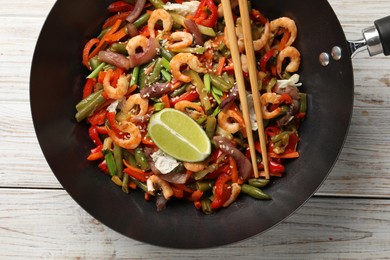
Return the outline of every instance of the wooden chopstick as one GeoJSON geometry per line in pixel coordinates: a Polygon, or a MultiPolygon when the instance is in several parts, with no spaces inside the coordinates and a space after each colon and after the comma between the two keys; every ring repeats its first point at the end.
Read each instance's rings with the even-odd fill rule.
{"type": "Polygon", "coordinates": [[[243,31],[245,48],[247,59],[248,70],[250,79],[250,83],[251,87],[256,118],[258,129],[259,141],[260,139],[261,152],[264,166],[264,170],[265,178],[269,180],[269,170],[267,150],[266,145],[266,141],[261,107],[260,106],[260,100],[258,88],[258,81],[254,50],[253,45],[252,31],[251,26],[248,8],[247,0],[238,0],[243,31]]]}
{"type": "Polygon", "coordinates": [[[235,68],[234,71],[238,88],[240,101],[242,108],[243,116],[245,124],[247,136],[254,174],[257,179],[259,175],[256,160],[256,154],[252,131],[251,123],[249,114],[247,98],[246,94],[244,77],[242,71],[241,60],[239,51],[237,43],[237,38],[235,33],[235,28],[230,1],[231,0],[221,0],[222,4],[225,21],[226,26],[228,30],[228,39],[232,56],[233,63],[235,68]]]}

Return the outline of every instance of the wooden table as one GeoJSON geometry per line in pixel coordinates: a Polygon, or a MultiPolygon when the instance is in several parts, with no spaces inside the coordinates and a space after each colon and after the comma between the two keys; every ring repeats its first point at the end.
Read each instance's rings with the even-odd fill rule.
{"type": "MultiPolygon", "coordinates": [[[[345,145],[333,170],[321,188],[301,209],[281,224],[262,235],[234,244],[213,249],[184,251],[162,248],[141,243],[120,235],[101,224],[77,205],[60,185],[45,161],[33,129],[29,101],[29,76],[32,57],[37,38],[44,21],[55,0],[20,0],[8,1],[2,0],[0,12],[0,127],[1,131],[0,152],[0,258],[104,258],[160,259],[211,258],[234,258],[242,255],[242,259],[269,258],[314,258],[318,259],[329,258],[371,258],[376,259],[390,257],[390,59],[381,55],[370,59],[367,53],[361,53],[353,59],[355,78],[355,94],[353,118],[345,145]]],[[[331,4],[339,18],[348,38],[353,39],[361,37],[361,29],[372,25],[373,20],[390,15],[390,0],[330,0],[331,4]]]]}

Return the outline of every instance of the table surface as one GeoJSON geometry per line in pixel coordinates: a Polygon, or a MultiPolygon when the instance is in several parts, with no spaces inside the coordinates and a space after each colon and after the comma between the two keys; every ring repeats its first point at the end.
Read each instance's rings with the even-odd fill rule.
{"type": "MultiPolygon", "coordinates": [[[[41,27],[55,0],[15,0],[10,2],[2,0],[0,31],[0,129],[0,258],[116,258],[176,259],[195,258],[234,258],[239,255],[246,259],[265,257],[302,259],[307,258],[342,258],[346,259],[361,258],[389,258],[390,252],[390,59],[383,56],[369,57],[367,53],[360,53],[353,60],[355,79],[354,107],[350,130],[340,156],[329,176],[315,195],[297,212],[277,226],[263,234],[238,243],[217,248],[200,250],[179,250],[156,247],[133,240],[116,233],[97,221],[76,204],[58,182],[45,160],[38,143],[33,127],[29,99],[29,79],[32,56],[41,27]]],[[[330,0],[331,4],[340,20],[348,39],[361,39],[361,30],[372,25],[375,20],[390,14],[390,0],[330,0]]]]}

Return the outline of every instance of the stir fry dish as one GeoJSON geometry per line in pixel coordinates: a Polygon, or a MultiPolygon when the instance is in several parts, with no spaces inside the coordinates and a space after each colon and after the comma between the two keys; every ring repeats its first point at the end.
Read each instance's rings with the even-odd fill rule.
{"type": "MultiPolygon", "coordinates": [[[[296,23],[286,16],[271,20],[267,19],[261,11],[249,8],[258,76],[258,85],[266,142],[270,178],[264,174],[264,167],[259,140],[255,138],[257,161],[251,161],[245,125],[242,113],[228,38],[221,4],[219,0],[184,1],[178,0],[167,2],[160,0],[129,0],[112,2],[107,8],[109,14],[103,25],[100,33],[86,42],[82,55],[82,64],[90,71],[82,91],[82,99],[76,106],[76,121],[88,125],[93,147],[86,159],[97,164],[99,169],[126,193],[143,192],[145,199],[156,203],[157,211],[163,210],[173,200],[186,200],[208,215],[230,205],[242,196],[249,196],[259,200],[271,200],[266,190],[272,179],[282,177],[285,173],[285,160],[298,158],[299,128],[306,115],[306,94],[301,92],[299,80],[300,52],[293,45],[297,35],[296,23]],[[259,172],[258,178],[253,172],[253,164],[257,165],[259,172]]],[[[246,80],[252,131],[258,131],[249,82],[241,20],[237,0],[231,0],[243,73],[246,80]]]]}

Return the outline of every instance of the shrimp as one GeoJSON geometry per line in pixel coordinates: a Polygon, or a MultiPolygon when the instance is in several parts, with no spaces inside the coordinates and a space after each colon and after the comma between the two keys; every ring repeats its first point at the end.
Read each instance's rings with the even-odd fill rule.
{"type": "Polygon", "coordinates": [[[116,127],[123,133],[125,134],[124,137],[120,137],[111,129],[107,126],[106,127],[108,135],[109,135],[114,143],[119,146],[126,149],[134,149],[140,145],[142,138],[140,131],[140,129],[134,124],[128,121],[120,121],[122,122],[118,123],[116,127]]]}
{"type": "Polygon", "coordinates": [[[197,104],[194,103],[189,101],[183,100],[184,101],[180,101],[174,105],[174,108],[185,113],[195,120],[197,120],[201,118],[201,117],[205,117],[205,113],[202,107],[197,104]]]}
{"type": "Polygon", "coordinates": [[[116,87],[111,86],[111,85],[110,81],[113,74],[113,70],[108,70],[103,80],[103,85],[104,91],[110,99],[121,99],[127,93],[129,84],[129,78],[125,75],[124,74],[119,77],[116,87]]]}
{"type": "Polygon", "coordinates": [[[148,41],[147,37],[146,37],[142,35],[137,35],[129,40],[126,46],[126,49],[129,55],[133,55],[136,54],[137,50],[137,48],[142,48],[143,51],[145,51],[147,47],[148,41]]]}
{"type": "MultiPolygon", "coordinates": [[[[245,49],[245,45],[243,31],[241,24],[237,24],[235,28],[235,31],[237,39],[238,49],[240,53],[244,52],[245,49]]],[[[226,45],[229,50],[230,48],[230,44],[228,38],[228,34],[227,27],[225,27],[224,32],[224,39],[225,45],[226,45]]]]}
{"type": "Polygon", "coordinates": [[[260,39],[254,40],[253,43],[254,51],[258,51],[265,47],[269,40],[270,34],[270,23],[267,21],[266,25],[265,23],[264,31],[260,39]]]}
{"type": "Polygon", "coordinates": [[[176,31],[178,32],[174,32],[170,35],[170,39],[176,42],[167,47],[171,50],[174,49],[175,49],[187,47],[191,45],[193,41],[193,37],[191,33],[186,32],[182,31],[176,31]]]}
{"type": "Polygon", "coordinates": [[[285,70],[292,73],[297,71],[299,69],[300,63],[300,53],[295,47],[289,46],[285,48],[279,53],[277,60],[277,67],[276,65],[277,70],[277,74],[282,78],[281,74],[282,72],[282,65],[285,58],[290,58],[289,64],[286,66],[285,70]]]}
{"type": "Polygon", "coordinates": [[[287,29],[290,33],[290,37],[286,44],[286,46],[290,46],[295,40],[297,36],[297,28],[295,22],[291,19],[287,17],[281,17],[271,21],[270,26],[270,30],[276,35],[282,34],[280,33],[284,31],[279,31],[280,26],[281,27],[287,29]]]}
{"type": "Polygon", "coordinates": [[[163,195],[166,200],[167,200],[173,195],[173,191],[168,182],[162,179],[156,175],[151,175],[147,180],[147,185],[148,193],[152,195],[155,195],[155,186],[162,190],[163,195]]]}
{"type": "Polygon", "coordinates": [[[242,116],[238,110],[230,108],[224,108],[218,115],[218,125],[224,130],[232,134],[236,133],[240,130],[245,128],[245,124],[242,116]]]}
{"type": "Polygon", "coordinates": [[[194,172],[198,172],[204,170],[208,165],[208,163],[204,161],[202,162],[183,162],[183,166],[188,170],[194,172]]]}
{"type": "Polygon", "coordinates": [[[130,113],[130,120],[132,121],[133,118],[138,118],[136,117],[144,116],[147,114],[149,106],[149,100],[145,98],[141,98],[141,97],[140,93],[137,93],[130,96],[129,97],[126,101],[122,109],[121,110],[124,114],[130,113]]]}
{"type": "Polygon", "coordinates": [[[163,24],[163,32],[168,32],[172,29],[173,23],[173,19],[169,13],[166,10],[162,9],[157,9],[152,12],[148,21],[148,29],[151,37],[153,38],[157,37],[156,36],[154,28],[157,22],[157,21],[161,20],[163,24]]]}
{"type": "Polygon", "coordinates": [[[202,67],[203,64],[199,61],[198,57],[193,54],[189,53],[178,53],[178,54],[174,56],[170,62],[171,72],[173,76],[176,80],[179,80],[186,83],[191,82],[192,78],[189,76],[182,74],[180,70],[182,66],[187,64],[191,69],[199,73],[205,73],[207,72],[206,68],[202,67]]]}
{"type": "Polygon", "coordinates": [[[280,95],[275,93],[263,93],[265,94],[261,95],[260,100],[261,106],[262,104],[263,119],[271,119],[279,115],[281,110],[281,108],[279,107],[272,111],[268,111],[267,107],[269,103],[274,104],[276,104],[280,102],[280,95]]]}

